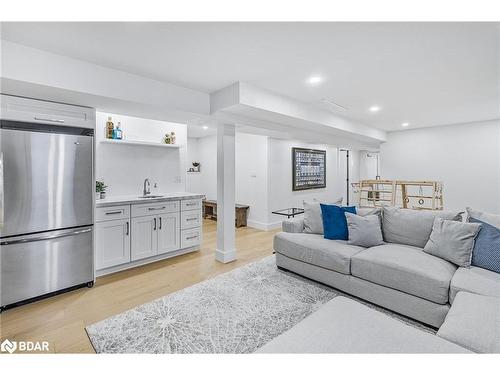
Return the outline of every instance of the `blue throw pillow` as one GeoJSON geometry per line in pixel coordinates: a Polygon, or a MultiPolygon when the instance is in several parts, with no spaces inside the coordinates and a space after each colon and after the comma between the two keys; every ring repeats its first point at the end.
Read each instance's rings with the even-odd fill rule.
{"type": "Polygon", "coordinates": [[[481,228],[475,240],[475,242],[472,257],[472,265],[493,271],[494,272],[500,273],[500,229],[484,222],[471,217],[468,221],[481,224],[481,228]]]}
{"type": "Polygon", "coordinates": [[[347,221],[345,216],[345,212],[356,214],[356,210],[354,206],[342,207],[334,205],[329,205],[321,204],[322,217],[323,221],[324,233],[324,238],[332,240],[348,240],[348,232],[347,221]]]}

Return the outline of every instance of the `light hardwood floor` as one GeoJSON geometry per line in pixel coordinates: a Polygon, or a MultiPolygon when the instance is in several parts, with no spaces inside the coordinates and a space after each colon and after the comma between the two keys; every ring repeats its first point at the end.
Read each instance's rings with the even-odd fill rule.
{"type": "Polygon", "coordinates": [[[237,228],[236,233],[237,261],[227,264],[223,264],[215,261],[216,223],[205,219],[204,226],[204,239],[200,251],[161,261],[129,270],[98,278],[93,289],[84,288],[27,305],[6,311],[0,315],[0,335],[2,339],[7,338],[15,340],[48,341],[51,352],[66,353],[95,353],[83,327],[173,292],[272,254],[272,239],[277,230],[266,232],[247,227],[237,228]]]}

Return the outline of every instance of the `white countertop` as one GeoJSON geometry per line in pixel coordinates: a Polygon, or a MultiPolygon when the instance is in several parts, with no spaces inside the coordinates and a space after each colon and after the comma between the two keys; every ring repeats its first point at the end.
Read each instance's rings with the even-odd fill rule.
{"type": "Polygon", "coordinates": [[[157,194],[162,196],[161,197],[155,198],[140,198],[139,195],[112,196],[102,199],[96,200],[96,207],[102,207],[129,204],[152,203],[157,202],[173,200],[198,199],[204,198],[203,194],[196,193],[182,192],[177,192],[174,193],[157,194]]]}

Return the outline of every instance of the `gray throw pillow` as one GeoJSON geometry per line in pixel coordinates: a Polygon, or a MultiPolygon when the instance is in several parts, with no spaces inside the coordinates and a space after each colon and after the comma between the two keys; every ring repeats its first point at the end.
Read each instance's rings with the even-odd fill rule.
{"type": "Polygon", "coordinates": [[[473,209],[469,207],[466,208],[467,212],[467,217],[468,221],[471,217],[473,218],[481,221],[500,229],[500,215],[493,214],[473,209]]]}
{"type": "Polygon", "coordinates": [[[462,221],[462,211],[433,211],[405,209],[389,206],[383,206],[383,216],[382,229],[385,242],[414,246],[424,248],[430,236],[435,218],[438,217],[448,220],[462,221]]]}
{"type": "Polygon", "coordinates": [[[322,202],[315,200],[307,202],[308,201],[303,201],[304,215],[304,233],[320,234],[323,235],[324,233],[322,215],[321,210],[320,203],[338,205],[342,204],[343,198],[340,198],[335,201],[331,203],[322,202]]]}
{"type": "Polygon", "coordinates": [[[449,261],[459,266],[469,268],[471,264],[472,254],[475,239],[481,228],[481,225],[477,223],[466,223],[447,220],[437,217],[434,222],[431,235],[424,249],[425,252],[438,257],[449,261]]]}
{"type": "Polygon", "coordinates": [[[373,215],[361,216],[347,212],[345,213],[348,229],[348,244],[364,247],[372,247],[384,244],[383,240],[379,215],[373,215]]]}

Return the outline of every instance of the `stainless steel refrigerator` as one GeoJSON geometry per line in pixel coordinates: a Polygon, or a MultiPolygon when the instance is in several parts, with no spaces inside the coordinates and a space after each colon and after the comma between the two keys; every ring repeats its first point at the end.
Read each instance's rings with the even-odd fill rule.
{"type": "Polygon", "coordinates": [[[69,288],[86,285],[92,286],[94,278],[93,263],[93,192],[94,188],[93,165],[93,129],[1,120],[0,189],[3,224],[0,230],[1,273],[0,302],[1,309],[69,288]]]}

